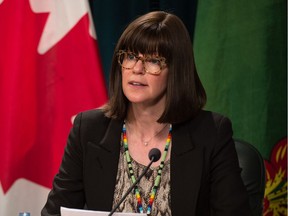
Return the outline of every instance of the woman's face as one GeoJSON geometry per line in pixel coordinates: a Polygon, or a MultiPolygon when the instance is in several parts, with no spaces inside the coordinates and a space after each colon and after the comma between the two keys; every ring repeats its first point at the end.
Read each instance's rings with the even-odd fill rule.
{"type": "MultiPolygon", "coordinates": [[[[166,97],[167,80],[168,74],[168,68],[166,67],[162,68],[161,73],[157,75],[149,74],[151,73],[146,73],[142,60],[138,60],[133,68],[129,69],[122,67],[122,86],[124,94],[127,98],[132,104],[140,104],[146,106],[153,106],[159,104],[159,103],[164,105],[166,97]]],[[[139,53],[138,57],[143,57],[143,55],[139,53]]]]}

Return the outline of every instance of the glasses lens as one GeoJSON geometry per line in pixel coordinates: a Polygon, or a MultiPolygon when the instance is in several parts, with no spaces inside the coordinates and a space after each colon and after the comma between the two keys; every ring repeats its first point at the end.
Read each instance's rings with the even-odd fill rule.
{"type": "Polygon", "coordinates": [[[135,65],[137,61],[137,56],[136,58],[135,54],[126,52],[123,52],[119,53],[119,62],[121,66],[128,69],[132,69],[135,65]]]}
{"type": "Polygon", "coordinates": [[[154,74],[159,74],[161,71],[161,63],[159,59],[150,57],[148,58],[146,58],[145,61],[145,66],[146,72],[154,74]]]}

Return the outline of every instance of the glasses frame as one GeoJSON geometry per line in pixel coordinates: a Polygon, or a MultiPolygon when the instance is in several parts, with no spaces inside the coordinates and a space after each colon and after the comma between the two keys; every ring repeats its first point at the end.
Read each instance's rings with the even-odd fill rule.
{"type": "Polygon", "coordinates": [[[147,73],[153,75],[159,75],[162,71],[163,68],[167,66],[166,62],[166,58],[164,57],[157,56],[153,57],[149,55],[147,55],[143,57],[138,56],[134,53],[129,51],[121,50],[120,49],[117,53],[118,58],[118,62],[121,67],[128,70],[133,69],[139,60],[141,60],[142,63],[144,68],[145,73],[147,73]],[[133,67],[129,68],[123,66],[120,58],[122,54],[130,54],[134,55],[137,60],[134,65],[133,67]],[[160,63],[160,67],[159,71],[155,72],[150,72],[146,69],[145,65],[145,61],[149,58],[152,58],[157,59],[160,63]]]}

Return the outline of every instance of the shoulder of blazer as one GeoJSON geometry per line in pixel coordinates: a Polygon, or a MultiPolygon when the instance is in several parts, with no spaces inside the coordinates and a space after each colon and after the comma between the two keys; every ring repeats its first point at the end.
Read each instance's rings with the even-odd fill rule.
{"type": "Polygon", "coordinates": [[[112,119],[105,116],[102,109],[92,109],[94,110],[89,110],[79,113],[74,121],[78,121],[81,139],[82,143],[94,143],[108,149],[113,150],[114,143],[119,143],[119,139],[121,136],[122,126],[123,122],[119,120],[112,119]]]}
{"type": "MultiPolygon", "coordinates": [[[[227,133],[232,134],[231,123],[229,119],[221,114],[209,111],[201,110],[195,117],[185,122],[178,124],[173,125],[172,135],[172,139],[177,137],[177,141],[181,141],[180,145],[186,149],[189,149],[188,145],[193,147],[209,145],[212,148],[211,144],[215,142],[220,134],[218,133],[227,133]],[[186,145],[186,147],[183,146],[186,145]]],[[[181,146],[177,147],[176,151],[181,146]]]]}
{"type": "Polygon", "coordinates": [[[230,119],[219,113],[203,110],[201,110],[194,118],[189,121],[188,122],[190,128],[197,131],[197,129],[203,130],[204,129],[210,131],[218,131],[219,128],[224,124],[232,125],[230,119]]]}
{"type": "Polygon", "coordinates": [[[91,140],[96,139],[97,141],[97,136],[101,136],[105,131],[111,119],[110,119],[106,117],[101,109],[92,109],[94,110],[90,110],[84,111],[78,114],[77,115],[74,121],[74,125],[78,125],[80,133],[82,138],[86,138],[91,140]]]}

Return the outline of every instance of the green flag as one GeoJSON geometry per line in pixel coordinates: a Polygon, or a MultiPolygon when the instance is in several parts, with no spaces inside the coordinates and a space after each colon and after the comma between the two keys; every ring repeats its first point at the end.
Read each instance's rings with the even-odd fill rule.
{"type": "MultiPolygon", "coordinates": [[[[287,35],[286,31],[287,21],[286,0],[257,0],[227,1],[221,0],[215,1],[211,0],[203,1],[199,0],[198,3],[193,41],[197,68],[207,93],[208,101],[206,108],[226,115],[232,120],[234,132],[234,138],[242,139],[252,144],[258,149],[265,159],[268,159],[273,148],[280,140],[284,149],[282,155],[287,155],[287,111],[287,35]]],[[[287,210],[287,199],[285,195],[287,184],[287,166],[278,169],[284,174],[277,184],[272,182],[277,173],[269,177],[266,185],[265,200],[272,201],[267,194],[273,192],[274,196],[282,186],[282,198],[278,200],[274,210],[267,210],[267,205],[265,215],[273,215],[273,211],[279,215],[287,210]],[[279,200],[284,200],[285,204],[281,206],[279,200]]]]}

